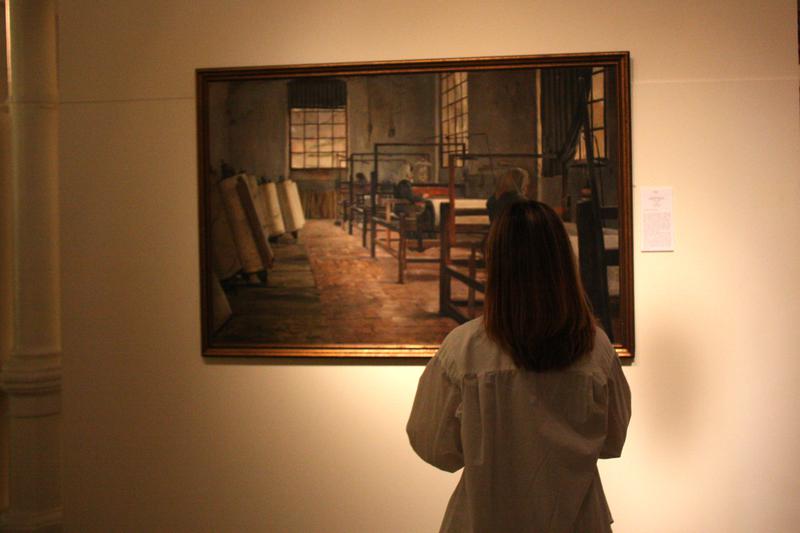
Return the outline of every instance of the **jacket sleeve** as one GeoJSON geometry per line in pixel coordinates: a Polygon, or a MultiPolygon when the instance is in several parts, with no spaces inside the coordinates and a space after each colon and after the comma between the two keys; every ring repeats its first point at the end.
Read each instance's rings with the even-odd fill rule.
{"type": "Polygon", "coordinates": [[[631,415],[631,392],[618,358],[615,354],[611,364],[611,369],[608,381],[608,409],[607,432],[603,446],[600,452],[600,458],[612,458],[620,456],[626,438],[627,430],[631,415]]]}
{"type": "Polygon", "coordinates": [[[429,362],[420,378],[412,410],[406,428],[411,446],[423,460],[440,469],[453,473],[464,466],[463,454],[460,433],[461,424],[456,412],[461,402],[460,388],[453,382],[439,363],[438,357],[434,357],[429,362]]]}

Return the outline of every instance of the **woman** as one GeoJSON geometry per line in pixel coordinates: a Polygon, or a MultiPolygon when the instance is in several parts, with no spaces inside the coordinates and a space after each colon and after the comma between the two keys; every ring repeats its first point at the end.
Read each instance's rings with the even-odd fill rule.
{"type": "Polygon", "coordinates": [[[452,472],[464,468],[459,484],[449,501],[441,528],[442,532],[510,532],[573,533],[608,532],[612,521],[597,470],[597,459],[620,456],[630,416],[630,392],[618,359],[606,335],[596,327],[579,279],[571,245],[563,224],[553,210],[540,202],[526,201],[509,205],[491,227],[487,248],[487,279],[483,316],[459,326],[449,334],[422,374],[407,429],[412,446],[422,459],[439,468],[452,472]]]}

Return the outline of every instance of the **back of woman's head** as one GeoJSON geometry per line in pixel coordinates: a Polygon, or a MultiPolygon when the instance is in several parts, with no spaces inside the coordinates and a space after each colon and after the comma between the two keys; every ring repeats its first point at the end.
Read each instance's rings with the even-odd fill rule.
{"type": "Polygon", "coordinates": [[[510,354],[518,367],[539,371],[566,367],[593,347],[595,333],[594,320],[579,277],[571,244],[563,224],[557,214],[545,204],[534,201],[521,201],[509,205],[492,225],[487,244],[487,282],[484,306],[484,323],[488,335],[510,354]]]}

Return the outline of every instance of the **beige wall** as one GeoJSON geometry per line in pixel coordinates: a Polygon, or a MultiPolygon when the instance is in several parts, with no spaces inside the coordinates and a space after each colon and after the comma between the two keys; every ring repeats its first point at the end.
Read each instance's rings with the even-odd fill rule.
{"type": "Polygon", "coordinates": [[[203,67],[614,50],[632,51],[634,185],[671,185],[675,190],[676,253],[635,256],[637,361],[625,370],[634,391],[635,413],[624,457],[601,466],[618,533],[792,531],[799,522],[800,418],[798,335],[800,240],[800,145],[795,1],[619,1],[612,10],[593,1],[448,2],[351,0],[339,3],[309,0],[227,3],[208,0],[98,2],[61,0],[60,18],[64,388],[64,486],[66,531],[177,531],[408,532],[435,531],[456,477],[423,465],[406,445],[404,425],[421,368],[417,366],[210,364],[200,359],[194,68],[203,67]]]}

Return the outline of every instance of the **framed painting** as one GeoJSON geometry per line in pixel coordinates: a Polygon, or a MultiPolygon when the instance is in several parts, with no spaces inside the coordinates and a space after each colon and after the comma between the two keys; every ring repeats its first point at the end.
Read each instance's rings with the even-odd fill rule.
{"type": "Polygon", "coordinates": [[[485,279],[484,248],[494,198],[508,191],[549,204],[562,217],[574,247],[583,281],[599,324],[605,329],[622,358],[634,353],[629,53],[600,53],[207,69],[196,70],[202,338],[203,356],[429,358],[452,327],[481,315],[485,279]]]}

